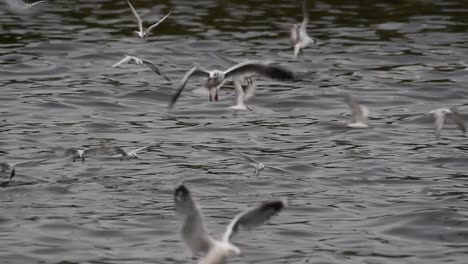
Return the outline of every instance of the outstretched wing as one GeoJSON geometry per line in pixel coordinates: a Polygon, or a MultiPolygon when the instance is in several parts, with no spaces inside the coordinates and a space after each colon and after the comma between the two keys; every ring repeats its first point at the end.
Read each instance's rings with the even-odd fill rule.
{"type": "Polygon", "coordinates": [[[248,61],[246,62],[240,63],[230,68],[224,72],[226,78],[239,76],[251,74],[257,74],[271,79],[280,80],[294,80],[294,74],[290,71],[286,69],[279,66],[262,62],[254,61],[248,61]]]}
{"type": "Polygon", "coordinates": [[[130,61],[131,60],[135,60],[136,57],[131,56],[127,55],[125,55],[125,57],[118,62],[113,65],[112,68],[114,68],[124,63],[126,63],[130,61]]]}
{"type": "Polygon", "coordinates": [[[465,125],[464,124],[463,117],[456,108],[452,108],[450,109],[452,114],[448,116],[450,117],[450,119],[454,122],[462,133],[465,133],[466,131],[465,125]]]}
{"type": "Polygon", "coordinates": [[[347,103],[351,110],[351,118],[353,123],[362,122],[364,123],[366,120],[367,109],[364,109],[361,105],[356,102],[354,98],[353,98],[348,94],[346,95],[345,96],[345,102],[347,103]]]}
{"type": "Polygon", "coordinates": [[[150,147],[149,145],[147,146],[141,147],[137,149],[131,151],[130,153],[132,153],[137,154],[137,153],[150,147]]]}
{"type": "Polygon", "coordinates": [[[253,158],[249,156],[238,151],[234,151],[234,152],[237,156],[241,157],[247,161],[255,164],[258,164],[259,162],[253,158]]]}
{"type": "Polygon", "coordinates": [[[170,82],[172,81],[165,75],[161,72],[159,70],[151,61],[146,60],[142,60],[142,63],[149,67],[152,71],[161,76],[166,80],[170,82]]]}
{"type": "Polygon", "coordinates": [[[133,13],[137,20],[139,30],[142,32],[143,32],[143,28],[141,19],[136,11],[129,0],[127,0],[128,3],[133,13]]]}
{"type": "Polygon", "coordinates": [[[206,230],[203,221],[203,217],[200,209],[197,203],[192,198],[190,191],[181,183],[174,191],[174,198],[176,214],[177,217],[182,224],[181,235],[184,242],[192,251],[194,254],[201,253],[207,253],[212,245],[213,240],[206,230]]]}
{"type": "Polygon", "coordinates": [[[194,66],[186,73],[184,77],[181,81],[181,84],[179,88],[175,94],[173,95],[169,104],[169,108],[172,108],[180,96],[188,80],[193,76],[200,77],[204,77],[208,78],[209,77],[209,73],[210,72],[205,69],[198,66],[194,66]]]}
{"type": "Polygon", "coordinates": [[[157,22],[146,29],[144,33],[145,36],[154,28],[156,27],[161,23],[169,16],[172,14],[172,11],[167,14],[167,15],[162,18],[157,22]]]}
{"type": "Polygon", "coordinates": [[[247,229],[253,228],[262,224],[273,216],[287,206],[286,201],[280,200],[276,200],[263,203],[245,211],[239,214],[231,221],[226,230],[223,236],[223,241],[229,241],[237,232],[241,226],[247,229]]]}

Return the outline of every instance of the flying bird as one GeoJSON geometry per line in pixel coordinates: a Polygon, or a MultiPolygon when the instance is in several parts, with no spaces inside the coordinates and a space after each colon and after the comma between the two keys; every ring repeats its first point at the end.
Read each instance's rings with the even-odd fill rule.
{"type": "Polygon", "coordinates": [[[127,55],[125,55],[123,59],[122,59],[111,67],[114,68],[124,63],[134,63],[138,65],[145,65],[151,69],[152,71],[161,76],[166,80],[169,82],[171,82],[171,80],[158,69],[151,61],[138,58],[138,57],[127,55]]]}
{"type": "Polygon", "coordinates": [[[156,27],[161,23],[170,15],[171,15],[172,11],[170,12],[165,16],[157,22],[149,27],[144,31],[143,30],[142,20],[134,8],[129,0],[127,0],[128,3],[133,13],[137,20],[138,26],[139,31],[136,31],[137,35],[141,38],[145,38],[152,29],[156,27]]]}
{"type": "Polygon", "coordinates": [[[307,0],[304,0],[302,8],[303,14],[303,19],[302,23],[298,24],[293,24],[289,26],[290,42],[294,49],[294,57],[297,58],[300,56],[303,56],[303,49],[312,44],[312,45],[316,44],[316,40],[310,37],[307,33],[307,24],[309,20],[307,0]]]}
{"type": "Polygon", "coordinates": [[[81,159],[82,163],[84,163],[86,158],[91,155],[96,155],[98,152],[103,151],[104,151],[104,147],[102,146],[98,147],[95,147],[86,149],[74,148],[69,148],[65,149],[64,154],[65,157],[71,156],[73,162],[76,162],[77,159],[81,159]]]}
{"type": "Polygon", "coordinates": [[[445,118],[446,116],[454,122],[462,133],[466,133],[466,130],[463,119],[457,108],[453,107],[454,108],[441,108],[433,110],[428,113],[434,117],[435,123],[436,132],[435,133],[437,141],[440,137],[441,131],[444,124],[445,118]]]}
{"type": "Polygon", "coordinates": [[[182,223],[181,233],[182,239],[186,245],[191,250],[194,255],[202,254],[203,258],[197,263],[202,264],[220,264],[225,262],[226,258],[230,256],[238,255],[242,252],[236,245],[232,244],[231,240],[241,227],[249,229],[259,226],[286,207],[287,205],[285,200],[276,200],[265,202],[244,211],[235,216],[228,226],[224,234],[219,241],[210,236],[204,224],[202,213],[196,201],[194,201],[188,188],[181,183],[174,191],[174,196],[176,215],[182,223]]]}
{"type": "Polygon", "coordinates": [[[149,146],[140,147],[140,148],[129,151],[126,151],[119,147],[118,146],[110,147],[110,150],[115,153],[117,154],[112,157],[117,157],[121,160],[125,158],[125,159],[132,158],[139,158],[138,153],[149,148],[152,146],[147,145],[149,146]]]}
{"type": "Polygon", "coordinates": [[[190,69],[185,75],[177,92],[173,95],[169,104],[169,108],[172,108],[180,96],[189,79],[192,77],[200,77],[207,78],[205,85],[209,92],[209,97],[210,101],[218,101],[218,90],[227,79],[231,77],[233,78],[237,78],[241,76],[255,74],[277,80],[294,80],[294,74],[288,70],[276,65],[267,62],[251,61],[247,61],[233,66],[226,71],[214,70],[210,71],[202,67],[197,65],[190,69]]]}
{"type": "Polygon", "coordinates": [[[9,181],[11,181],[16,174],[16,167],[19,166],[31,166],[36,165],[43,162],[48,160],[49,159],[44,159],[42,160],[34,161],[30,161],[18,163],[0,163],[0,171],[3,172],[9,171],[10,172],[9,181]]]}
{"type": "Polygon", "coordinates": [[[347,103],[351,110],[351,123],[347,124],[347,127],[354,128],[368,128],[369,126],[367,123],[367,118],[369,114],[368,108],[365,106],[360,104],[353,98],[349,95],[345,95],[345,102],[347,103]]]}

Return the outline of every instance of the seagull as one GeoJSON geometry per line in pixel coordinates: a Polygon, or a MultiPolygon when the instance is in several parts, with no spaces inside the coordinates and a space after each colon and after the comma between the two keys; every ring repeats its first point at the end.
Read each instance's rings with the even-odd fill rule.
{"type": "Polygon", "coordinates": [[[157,22],[149,27],[144,31],[143,32],[143,27],[142,22],[140,17],[134,8],[129,0],[127,0],[128,3],[133,13],[137,20],[139,29],[140,30],[136,31],[137,35],[141,38],[145,38],[150,31],[161,23],[170,15],[171,15],[172,11],[170,12],[165,16],[157,22]]]}
{"type": "Polygon", "coordinates": [[[145,65],[149,67],[152,71],[161,76],[166,80],[169,82],[171,82],[171,80],[165,75],[161,72],[159,70],[151,61],[138,58],[138,57],[127,55],[125,55],[123,59],[122,59],[111,67],[114,68],[124,63],[134,63],[138,65],[145,65]]]}
{"type": "Polygon", "coordinates": [[[369,114],[368,108],[367,107],[356,102],[350,95],[346,95],[345,97],[345,101],[349,106],[351,109],[351,123],[347,124],[347,127],[354,128],[367,128],[370,126],[365,122],[367,122],[367,118],[369,114]]]}
{"type": "Polygon", "coordinates": [[[266,165],[260,162],[249,156],[238,151],[234,151],[234,152],[236,155],[241,157],[255,167],[254,176],[258,176],[263,169],[268,168],[287,173],[288,171],[285,170],[278,167],[270,166],[271,165],[266,166],[266,165]]]}
{"type": "Polygon", "coordinates": [[[71,148],[65,149],[64,154],[65,157],[70,156],[72,157],[72,161],[74,162],[78,159],[81,159],[82,163],[84,163],[87,156],[93,154],[93,155],[97,154],[98,151],[103,150],[103,148],[102,146],[100,147],[89,148],[87,149],[71,148]]]}
{"type": "Polygon", "coordinates": [[[231,77],[236,78],[240,76],[255,74],[277,80],[294,80],[294,74],[288,70],[268,62],[252,61],[247,61],[233,66],[226,71],[214,70],[210,71],[198,65],[196,65],[189,70],[181,81],[181,85],[178,90],[173,96],[169,104],[169,108],[172,108],[180,96],[189,79],[194,76],[207,78],[205,85],[209,92],[209,97],[210,101],[218,101],[218,91],[227,79],[231,77]]]}
{"type": "Polygon", "coordinates": [[[307,31],[307,24],[309,20],[309,16],[307,10],[307,0],[304,0],[302,9],[303,13],[303,20],[301,24],[293,24],[289,26],[290,40],[291,44],[294,49],[294,57],[297,58],[303,54],[302,49],[303,49],[311,44],[316,44],[316,40],[308,36],[307,31]]]}
{"type": "Polygon", "coordinates": [[[46,159],[42,159],[44,160],[34,161],[30,161],[18,163],[0,163],[0,170],[1,172],[10,171],[10,175],[9,180],[10,182],[16,174],[16,167],[19,166],[30,166],[35,165],[48,160],[46,159]]]}
{"type": "Polygon", "coordinates": [[[245,86],[241,85],[240,81],[236,80],[233,81],[233,82],[236,94],[236,105],[230,107],[231,109],[240,111],[245,110],[252,110],[247,106],[245,104],[249,99],[253,97],[255,93],[256,87],[257,86],[255,81],[252,81],[245,86]]]}
{"type": "Polygon", "coordinates": [[[287,206],[286,200],[275,200],[262,203],[254,207],[248,209],[240,213],[231,220],[221,240],[214,239],[208,232],[203,222],[203,216],[198,204],[192,198],[189,189],[181,183],[175,190],[174,195],[175,207],[177,216],[182,222],[181,234],[184,242],[190,249],[194,255],[201,254],[205,256],[197,263],[202,264],[218,264],[225,263],[226,258],[230,256],[238,255],[242,252],[236,245],[232,244],[230,240],[238,231],[240,226],[249,229],[258,226],[262,224],[287,206]]]}
{"type": "Polygon", "coordinates": [[[433,110],[428,113],[434,117],[435,121],[436,132],[435,132],[437,140],[439,139],[443,125],[444,125],[445,117],[448,116],[457,126],[462,133],[465,133],[466,129],[464,125],[463,119],[457,108],[453,107],[454,108],[441,108],[433,110]]]}
{"type": "Polygon", "coordinates": [[[149,144],[148,146],[140,147],[140,148],[129,151],[128,152],[117,146],[111,147],[111,150],[116,153],[118,154],[113,156],[114,157],[119,157],[120,159],[121,160],[125,158],[139,158],[137,154],[137,153],[150,147],[149,144]]]}

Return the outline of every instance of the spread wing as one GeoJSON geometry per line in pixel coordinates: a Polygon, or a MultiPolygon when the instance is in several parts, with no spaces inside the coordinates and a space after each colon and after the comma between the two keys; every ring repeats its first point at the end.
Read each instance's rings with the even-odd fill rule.
{"type": "Polygon", "coordinates": [[[245,75],[257,74],[261,76],[276,80],[294,80],[294,74],[290,71],[286,69],[279,66],[262,62],[252,61],[248,61],[246,62],[240,63],[230,68],[224,72],[225,78],[234,77],[245,75]]]}
{"type": "Polygon", "coordinates": [[[452,113],[453,114],[449,115],[450,119],[454,122],[462,133],[465,133],[466,131],[465,125],[464,124],[463,117],[458,111],[456,108],[452,108],[450,109],[452,113]]]}
{"type": "Polygon", "coordinates": [[[133,13],[137,20],[139,30],[142,32],[143,32],[143,28],[141,19],[136,11],[129,0],[127,0],[128,3],[133,13]]]}
{"type": "Polygon", "coordinates": [[[262,224],[284,208],[286,207],[286,201],[280,200],[276,200],[263,203],[238,214],[230,223],[227,228],[223,236],[223,241],[229,241],[238,231],[240,226],[249,229],[256,227],[262,224]]]}
{"type": "Polygon", "coordinates": [[[365,122],[366,119],[364,111],[365,113],[366,109],[365,111],[362,106],[355,101],[350,95],[346,95],[345,97],[345,101],[351,109],[351,118],[353,123],[361,122],[365,122]]]}
{"type": "Polygon", "coordinates": [[[157,22],[149,27],[145,30],[144,35],[147,35],[152,29],[156,27],[161,23],[169,16],[172,14],[172,11],[170,12],[165,16],[162,18],[157,22]]]}
{"type": "Polygon", "coordinates": [[[234,153],[239,156],[246,160],[246,161],[256,164],[260,163],[259,162],[251,157],[238,151],[235,151],[234,153]]]}
{"type": "Polygon", "coordinates": [[[182,223],[182,227],[181,231],[182,239],[187,246],[191,249],[194,254],[201,253],[207,253],[212,246],[213,240],[205,228],[201,211],[197,203],[193,200],[190,191],[181,183],[174,191],[174,200],[177,219],[182,223]]]}
{"type": "Polygon", "coordinates": [[[159,70],[151,61],[146,60],[142,60],[142,63],[149,67],[152,71],[161,76],[166,80],[170,82],[172,81],[165,75],[161,72],[159,70]]]}
{"type": "Polygon", "coordinates": [[[171,100],[169,103],[169,108],[172,108],[180,96],[189,79],[193,76],[198,77],[203,77],[208,78],[209,76],[209,71],[205,69],[198,66],[194,66],[186,73],[184,77],[181,81],[181,84],[179,88],[176,93],[172,96],[171,100]]]}
{"type": "Polygon", "coordinates": [[[113,65],[112,68],[114,68],[124,63],[126,63],[130,61],[131,60],[135,60],[136,57],[131,56],[127,55],[125,55],[125,57],[118,62],[113,65]]]}
{"type": "Polygon", "coordinates": [[[141,147],[137,149],[131,151],[130,153],[134,153],[135,154],[150,147],[149,145],[147,146],[141,147]]]}

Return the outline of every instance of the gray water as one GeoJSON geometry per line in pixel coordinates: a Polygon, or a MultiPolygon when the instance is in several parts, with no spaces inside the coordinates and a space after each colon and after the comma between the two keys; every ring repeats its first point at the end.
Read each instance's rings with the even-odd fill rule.
{"type": "Polygon", "coordinates": [[[54,1],[30,10],[11,8],[7,0],[0,4],[0,60],[1,162],[20,162],[45,157],[49,160],[35,166],[19,166],[11,183],[5,173],[0,191],[0,263],[195,263],[181,243],[174,211],[172,192],[177,183],[183,179],[203,208],[208,226],[214,235],[220,235],[232,217],[245,208],[276,197],[286,197],[290,206],[266,224],[252,231],[240,233],[233,241],[243,249],[243,255],[229,259],[229,263],[468,263],[468,190],[466,137],[451,123],[447,123],[439,141],[435,137],[432,119],[421,116],[434,108],[458,106],[461,113],[467,113],[468,9],[465,1],[410,0],[406,1],[310,1],[309,34],[318,39],[318,45],[305,50],[303,59],[293,60],[286,30],[274,26],[273,22],[293,23],[302,20],[300,1],[213,1],[131,1],[147,23],[153,22],[172,10],[173,14],[144,41],[135,36],[136,24],[125,1],[104,0],[54,1]],[[234,104],[232,84],[228,83],[220,92],[220,102],[209,102],[207,95],[191,92],[203,85],[201,80],[192,80],[171,112],[167,110],[168,102],[186,71],[196,62],[210,68],[227,68],[226,62],[211,57],[209,52],[218,52],[233,59],[270,59],[294,71],[301,78],[293,82],[260,81],[257,94],[249,104],[253,111],[235,112],[228,108],[234,104]],[[58,147],[93,147],[105,142],[128,149],[153,144],[157,146],[140,155],[140,159],[125,160],[91,157],[83,164],[53,155],[58,147]],[[349,110],[342,98],[347,92],[371,109],[370,129],[352,131],[344,126],[349,120],[349,110]],[[144,67],[129,65],[111,68],[125,54],[136,55],[152,61],[173,80],[171,84],[144,67]],[[266,169],[257,177],[252,176],[254,168],[231,153],[237,149],[267,164],[287,171],[266,169]]]}

